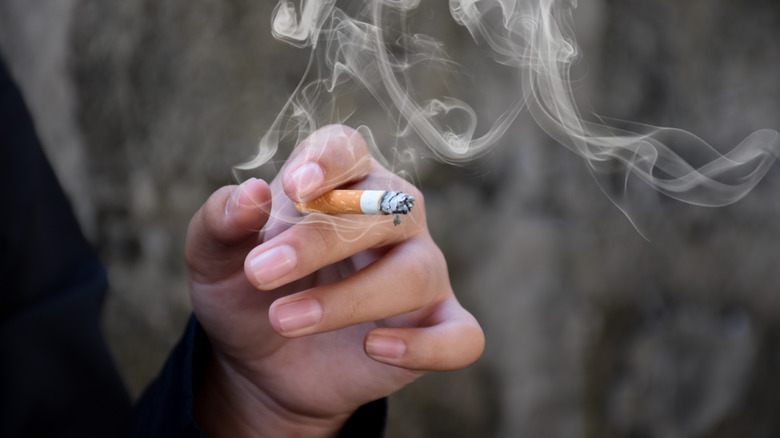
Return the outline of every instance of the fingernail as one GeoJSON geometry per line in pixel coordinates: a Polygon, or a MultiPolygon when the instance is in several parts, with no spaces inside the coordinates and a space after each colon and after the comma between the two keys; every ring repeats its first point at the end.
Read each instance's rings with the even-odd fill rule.
{"type": "Polygon", "coordinates": [[[228,215],[232,213],[236,208],[240,204],[248,205],[251,203],[251,199],[245,192],[244,188],[251,182],[257,179],[253,177],[244,182],[234,189],[225,205],[225,214],[228,215]]]}
{"type": "Polygon", "coordinates": [[[367,340],[365,348],[368,355],[376,358],[393,359],[400,359],[405,353],[407,348],[405,342],[400,338],[378,335],[370,335],[367,340]]]}
{"type": "Polygon", "coordinates": [[[280,327],[283,332],[290,332],[306,328],[314,325],[319,322],[322,316],[322,308],[316,300],[312,299],[304,299],[281,305],[276,310],[276,316],[280,327]]]}
{"type": "Polygon", "coordinates": [[[292,247],[285,245],[280,245],[267,250],[253,257],[250,261],[250,268],[260,286],[273,282],[291,271],[295,266],[297,262],[297,256],[295,251],[292,247]]]}
{"type": "Polygon", "coordinates": [[[299,198],[304,199],[316,189],[323,184],[325,177],[323,169],[317,163],[307,163],[296,170],[291,174],[291,178],[296,189],[299,198]]]}

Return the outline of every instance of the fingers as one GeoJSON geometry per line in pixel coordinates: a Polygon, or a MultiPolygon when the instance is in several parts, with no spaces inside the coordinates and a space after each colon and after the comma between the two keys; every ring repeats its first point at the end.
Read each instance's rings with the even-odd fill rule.
{"type": "Polygon", "coordinates": [[[260,289],[269,290],[291,282],[368,249],[379,248],[395,244],[419,235],[423,229],[423,225],[414,216],[405,218],[399,226],[393,225],[391,216],[357,216],[345,219],[317,215],[306,217],[296,224],[254,249],[247,255],[244,267],[247,277],[254,286],[260,289]]]}
{"type": "Polygon", "coordinates": [[[304,202],[314,199],[327,191],[367,176],[370,171],[371,157],[366,142],[358,132],[348,127],[340,125],[330,125],[318,130],[300,144],[293,153],[282,171],[282,185],[288,197],[297,202],[304,202]]]}
{"type": "Polygon", "coordinates": [[[253,178],[238,186],[227,186],[216,191],[192,218],[188,229],[185,248],[185,256],[192,278],[196,281],[204,283],[219,279],[240,269],[248,251],[258,243],[258,232],[267,221],[271,200],[271,192],[267,183],[253,178]]]}
{"type": "Polygon", "coordinates": [[[401,227],[393,227],[388,217],[352,216],[348,218],[319,215],[309,215],[252,251],[245,261],[246,276],[255,287],[270,290],[295,281],[315,272],[320,280],[325,278],[345,259],[357,260],[356,254],[371,254],[376,248],[382,256],[351,275],[337,274],[338,281],[279,298],[269,308],[269,320],[276,331],[287,338],[326,332],[372,321],[386,321],[395,327],[386,326],[370,331],[363,342],[366,353],[377,361],[413,370],[445,370],[462,368],[476,360],[484,350],[484,336],[478,323],[456,300],[451,289],[443,256],[425,230],[425,217],[421,193],[411,185],[380,166],[371,158],[365,141],[356,131],[340,126],[329,126],[314,133],[296,149],[281,174],[281,185],[288,197],[296,202],[309,201],[334,188],[403,190],[418,199],[410,217],[404,217],[401,227]]]}
{"type": "Polygon", "coordinates": [[[430,318],[433,325],[413,328],[403,327],[382,327],[374,329],[367,334],[364,343],[364,349],[369,356],[380,362],[409,369],[429,371],[441,371],[461,369],[475,362],[481,355],[484,350],[485,340],[483,332],[475,318],[469,313],[453,298],[439,304],[430,318]]]}
{"type": "Polygon", "coordinates": [[[257,288],[269,290],[291,282],[332,264],[368,249],[387,246],[412,238],[424,232],[426,227],[423,195],[412,185],[399,178],[370,159],[365,165],[371,174],[348,187],[353,189],[385,188],[389,185],[394,189],[405,191],[415,197],[415,206],[409,215],[405,215],[399,226],[394,225],[393,216],[353,215],[334,216],[318,214],[307,215],[297,223],[281,232],[251,251],[246,258],[245,271],[249,280],[257,288]]]}
{"type": "Polygon", "coordinates": [[[275,330],[284,336],[293,337],[329,331],[365,322],[374,321],[418,310],[434,302],[443,300],[450,288],[444,258],[429,238],[419,238],[407,241],[395,247],[380,259],[340,281],[306,290],[281,298],[274,302],[269,310],[270,321],[275,330]]]}
{"type": "Polygon", "coordinates": [[[268,240],[251,252],[246,259],[245,270],[248,278],[257,288],[269,290],[291,282],[367,249],[393,244],[415,236],[425,229],[425,218],[422,196],[415,187],[390,172],[371,159],[365,140],[356,130],[343,126],[333,125],[319,129],[297,147],[280,174],[281,185],[288,197],[294,200],[312,199],[335,187],[355,189],[387,189],[407,192],[416,198],[415,208],[401,222],[401,226],[392,226],[393,216],[338,215],[332,216],[317,214],[307,215],[293,226],[286,222],[283,227],[269,227],[264,235],[268,240]]]}

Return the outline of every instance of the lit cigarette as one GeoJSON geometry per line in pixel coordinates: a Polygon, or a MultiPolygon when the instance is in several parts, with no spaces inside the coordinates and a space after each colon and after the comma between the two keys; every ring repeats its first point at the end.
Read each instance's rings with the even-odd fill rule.
{"type": "Polygon", "coordinates": [[[315,200],[303,203],[295,203],[295,207],[301,213],[349,214],[382,215],[396,215],[395,224],[400,223],[399,214],[408,214],[413,206],[415,198],[408,194],[396,191],[368,190],[331,190],[315,200]]]}

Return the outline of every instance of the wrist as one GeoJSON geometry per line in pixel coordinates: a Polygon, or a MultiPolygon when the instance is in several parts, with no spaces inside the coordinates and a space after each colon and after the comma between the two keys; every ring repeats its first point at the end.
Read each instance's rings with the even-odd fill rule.
{"type": "Polygon", "coordinates": [[[249,379],[220,360],[212,354],[201,385],[195,396],[194,409],[195,420],[205,436],[210,438],[227,437],[235,438],[252,437],[272,437],[276,438],[293,437],[336,437],[350,415],[323,417],[309,416],[295,412],[277,402],[249,379]]]}

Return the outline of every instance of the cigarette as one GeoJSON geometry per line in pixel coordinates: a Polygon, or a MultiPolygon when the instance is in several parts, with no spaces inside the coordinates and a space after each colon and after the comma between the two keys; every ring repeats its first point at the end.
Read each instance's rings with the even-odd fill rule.
{"type": "Polygon", "coordinates": [[[400,223],[399,214],[408,214],[413,206],[415,198],[408,194],[396,191],[370,190],[331,190],[315,200],[303,203],[295,203],[296,209],[302,213],[349,214],[380,215],[396,215],[395,224],[400,223]]]}

